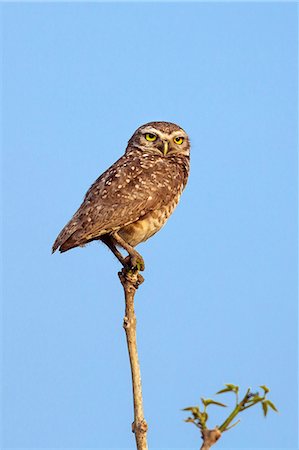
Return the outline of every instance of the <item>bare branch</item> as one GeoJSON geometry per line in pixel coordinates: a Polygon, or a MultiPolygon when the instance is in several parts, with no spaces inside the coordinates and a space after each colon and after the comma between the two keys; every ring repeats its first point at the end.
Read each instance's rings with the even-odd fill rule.
{"type": "Polygon", "coordinates": [[[134,421],[132,425],[132,430],[135,435],[137,450],[148,450],[147,439],[146,435],[148,427],[144,417],[141,379],[140,368],[137,348],[136,331],[136,317],[134,307],[134,297],[137,289],[144,280],[137,270],[128,270],[124,268],[118,274],[125,293],[125,315],[123,323],[123,326],[125,330],[129,355],[132,379],[134,410],[134,421]]]}

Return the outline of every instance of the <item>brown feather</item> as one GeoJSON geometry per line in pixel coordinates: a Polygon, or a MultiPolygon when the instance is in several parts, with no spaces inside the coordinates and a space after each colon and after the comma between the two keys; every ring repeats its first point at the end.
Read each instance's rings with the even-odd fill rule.
{"type": "MultiPolygon", "coordinates": [[[[184,155],[175,154],[165,158],[160,152],[152,153],[139,148],[131,143],[131,138],[125,154],[117,161],[96,180],[87,192],[83,202],[77,211],[58,236],[53,245],[53,253],[58,249],[63,252],[78,246],[82,246],[91,241],[111,232],[120,230],[129,225],[139,221],[153,211],[158,211],[170,204],[177,204],[179,196],[186,183],[189,170],[189,158],[184,155]]],[[[164,131],[173,125],[179,129],[177,125],[171,124],[164,127],[164,131]]],[[[151,122],[155,125],[159,122],[151,122]]]]}

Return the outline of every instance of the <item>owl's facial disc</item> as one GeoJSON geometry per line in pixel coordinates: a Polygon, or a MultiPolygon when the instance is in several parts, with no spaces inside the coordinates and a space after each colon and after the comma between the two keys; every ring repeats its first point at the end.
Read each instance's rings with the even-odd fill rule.
{"type": "Polygon", "coordinates": [[[168,137],[165,136],[160,134],[157,130],[154,130],[150,129],[149,131],[145,130],[144,132],[143,130],[143,138],[145,138],[147,142],[146,150],[150,149],[150,150],[156,152],[154,153],[160,154],[162,153],[165,157],[168,152],[169,148],[169,142],[168,137]],[[147,144],[150,143],[150,145],[147,144]]]}
{"type": "Polygon", "coordinates": [[[133,145],[146,153],[154,154],[158,156],[169,157],[180,155],[189,156],[190,149],[190,145],[188,137],[185,131],[176,125],[173,124],[169,127],[165,126],[165,122],[153,122],[141,126],[134,134],[129,142],[129,144],[133,145]]]}

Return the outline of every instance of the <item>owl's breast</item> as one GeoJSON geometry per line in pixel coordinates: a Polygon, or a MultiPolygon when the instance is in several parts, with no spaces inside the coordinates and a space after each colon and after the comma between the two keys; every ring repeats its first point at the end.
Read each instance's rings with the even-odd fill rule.
{"type": "Polygon", "coordinates": [[[179,201],[181,195],[182,189],[177,194],[172,201],[156,210],[151,211],[135,222],[131,224],[124,227],[118,231],[118,234],[130,245],[134,247],[140,243],[145,241],[155,234],[163,227],[170,216],[176,207],[179,201]]]}

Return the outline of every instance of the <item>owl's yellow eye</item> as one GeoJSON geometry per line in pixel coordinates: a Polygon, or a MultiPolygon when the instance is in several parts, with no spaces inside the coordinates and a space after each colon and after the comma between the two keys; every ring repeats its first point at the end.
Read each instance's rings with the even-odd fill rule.
{"type": "Polygon", "coordinates": [[[184,139],[183,137],[175,137],[174,140],[175,143],[179,145],[183,143],[184,139]]]}
{"type": "Polygon", "coordinates": [[[154,134],[150,133],[146,133],[145,138],[146,136],[146,140],[152,142],[156,140],[157,138],[158,137],[154,134]]]}

